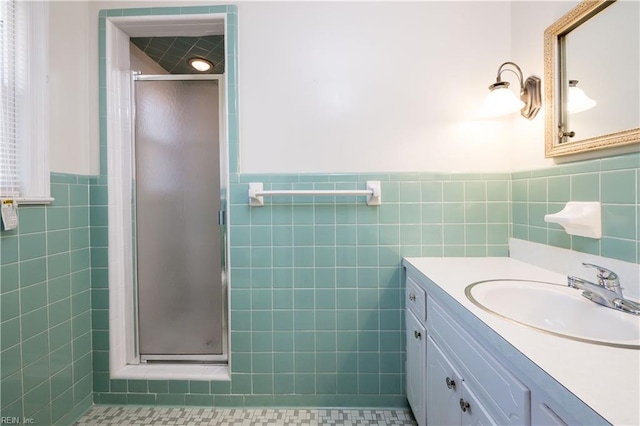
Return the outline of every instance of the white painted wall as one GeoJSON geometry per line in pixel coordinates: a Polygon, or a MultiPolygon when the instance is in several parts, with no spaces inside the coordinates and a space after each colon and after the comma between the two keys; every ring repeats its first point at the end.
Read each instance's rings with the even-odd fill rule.
{"type": "MultiPolygon", "coordinates": [[[[543,75],[543,31],[548,25],[575,5],[577,1],[539,2],[422,2],[287,2],[239,2],[239,83],[241,172],[470,171],[499,171],[528,169],[552,165],[553,161],[544,159],[544,110],[532,122],[515,116],[491,120],[478,120],[479,108],[501,62],[515,60],[527,74],[543,75]]],[[[52,171],[87,174],[98,174],[98,15],[99,9],[208,4],[212,2],[93,1],[89,2],[51,2],[58,13],[52,13],[52,57],[57,57],[52,76],[75,76],[52,79],[52,111],[52,124],[52,171]],[[73,61],[62,60],[73,55],[73,61]]]]}
{"type": "Polygon", "coordinates": [[[98,131],[97,76],[93,79],[91,73],[98,69],[91,64],[91,52],[97,47],[89,41],[89,33],[95,29],[88,18],[88,2],[51,1],[49,5],[50,20],[49,33],[49,77],[50,167],[52,172],[83,174],[97,174],[98,164],[98,131]]]}
{"type": "MultiPolygon", "coordinates": [[[[344,3],[340,2],[310,3],[240,2],[239,57],[241,171],[246,172],[299,172],[453,170],[509,170],[507,120],[483,122],[476,119],[478,110],[499,63],[509,57],[509,7],[503,3],[472,2],[344,3]]],[[[89,46],[79,50],[79,59],[88,70],[88,86],[66,80],[64,88],[88,96],[89,101],[58,118],[61,129],[89,122],[89,142],[79,135],[52,140],[52,171],[98,174],[98,75],[97,30],[99,10],[111,8],[211,4],[206,2],[91,1],[61,3],[75,11],[51,17],[69,34],[83,40],[89,46]],[[65,152],[80,152],[78,146],[89,152],[89,158],[67,158],[65,152]],[[87,27],[69,24],[86,16],[87,27]]],[[[56,42],[55,51],[63,51],[68,47],[56,42]]],[[[57,102],[65,91],[61,89],[52,103],[57,102]]],[[[77,68],[70,62],[65,71],[77,68]]]]}
{"type": "Polygon", "coordinates": [[[239,75],[241,135],[241,170],[248,172],[345,172],[431,170],[492,171],[510,169],[507,151],[508,132],[494,121],[477,120],[481,105],[500,62],[507,59],[510,49],[509,4],[487,2],[339,3],[270,3],[241,4],[240,17],[239,75]]]}

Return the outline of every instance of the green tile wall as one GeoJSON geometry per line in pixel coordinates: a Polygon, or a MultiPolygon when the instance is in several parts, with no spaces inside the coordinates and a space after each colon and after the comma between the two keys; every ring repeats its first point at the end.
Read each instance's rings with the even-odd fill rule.
{"type": "Polygon", "coordinates": [[[508,176],[489,180],[482,176],[458,176],[426,174],[363,175],[314,176],[300,175],[241,175],[231,188],[231,247],[232,285],[231,296],[232,318],[231,334],[233,373],[255,393],[274,394],[277,402],[279,394],[337,395],[332,401],[344,401],[339,405],[354,405],[366,395],[380,396],[369,400],[385,406],[404,399],[404,294],[401,261],[402,256],[478,256],[507,255],[508,212],[508,176]],[[367,207],[363,198],[347,197],[275,197],[267,200],[267,206],[250,208],[247,204],[247,181],[265,181],[265,189],[363,189],[369,179],[382,181],[383,204],[379,207],[367,207]],[[489,225],[487,210],[505,212],[489,225]],[[490,240],[487,235],[491,225],[504,237],[490,240]],[[487,196],[487,186],[492,187],[491,198],[487,196]]]}
{"type": "Polygon", "coordinates": [[[19,208],[19,225],[16,230],[0,232],[0,384],[0,411],[3,417],[29,418],[38,424],[72,424],[92,403],[90,286],[91,282],[89,212],[89,196],[90,178],[72,175],[51,174],[51,191],[56,201],[48,206],[23,206],[19,208]]]}
{"type": "MultiPolygon", "coordinates": [[[[638,262],[638,154],[531,171],[491,175],[416,173],[317,175],[276,174],[262,175],[231,174],[230,202],[232,382],[108,380],[108,297],[105,247],[93,247],[94,255],[94,387],[96,402],[171,405],[259,406],[395,406],[404,405],[402,271],[399,265],[402,256],[506,256],[509,236],[638,262]],[[603,200],[603,240],[571,237],[541,219],[546,213],[559,210],[569,200],[603,200]],[[248,182],[263,181],[266,189],[363,189],[366,180],[382,180],[383,205],[372,208],[356,197],[296,197],[269,197],[265,207],[250,208],[247,203],[248,182]]],[[[92,215],[98,227],[106,226],[106,192],[100,178],[92,189],[92,215]]]]}
{"type": "MultiPolygon", "coordinates": [[[[241,406],[404,406],[404,294],[401,261],[402,256],[506,256],[509,226],[509,174],[478,175],[414,174],[287,175],[232,175],[230,191],[231,333],[232,381],[228,382],[109,380],[108,372],[108,307],[107,272],[103,266],[93,268],[94,389],[97,403],[241,406]],[[265,189],[364,189],[366,180],[382,180],[383,205],[368,207],[362,197],[291,197],[268,198],[265,207],[248,207],[248,181],[265,182],[265,189]]],[[[91,193],[93,213],[106,208],[105,186],[94,185],[91,193]]],[[[92,222],[92,237],[96,228],[92,222]]]]}
{"type": "Polygon", "coordinates": [[[511,232],[514,237],[530,241],[626,261],[640,263],[640,153],[633,153],[625,155],[557,166],[546,169],[514,173],[512,177],[512,211],[513,223],[511,232]],[[569,235],[558,225],[544,222],[544,214],[559,212],[567,201],[600,201],[602,206],[602,227],[603,237],[601,240],[569,235]]]}

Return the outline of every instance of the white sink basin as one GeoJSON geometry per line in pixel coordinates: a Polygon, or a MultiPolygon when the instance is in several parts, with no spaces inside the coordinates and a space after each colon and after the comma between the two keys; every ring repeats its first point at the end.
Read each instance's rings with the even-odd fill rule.
{"type": "Polygon", "coordinates": [[[563,285],[536,281],[520,280],[489,280],[471,284],[465,288],[466,297],[476,305],[489,313],[534,329],[563,337],[590,343],[640,350],[640,317],[629,314],[599,305],[581,296],[582,292],[563,285]]]}

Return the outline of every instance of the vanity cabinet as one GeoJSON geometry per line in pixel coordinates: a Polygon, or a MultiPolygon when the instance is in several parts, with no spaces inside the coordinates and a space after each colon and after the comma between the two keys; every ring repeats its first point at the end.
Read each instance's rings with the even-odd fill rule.
{"type": "Polygon", "coordinates": [[[531,420],[529,389],[523,384],[490,354],[453,318],[441,304],[418,285],[418,278],[408,275],[406,289],[406,381],[407,398],[419,426],[430,425],[470,425],[489,424],[512,425],[529,425],[531,420]]]}
{"type": "Polygon", "coordinates": [[[639,424],[637,412],[638,384],[627,378],[638,376],[637,351],[597,346],[564,340],[501,320],[477,308],[466,296],[465,289],[473,282],[491,277],[495,279],[524,279],[532,276],[553,282],[565,277],[509,258],[405,258],[402,263],[406,268],[406,379],[408,400],[419,426],[471,424],[520,425],[582,425],[639,424]],[[621,364],[604,365],[612,359],[620,359],[621,364]],[[603,382],[603,389],[591,384],[603,382]],[[616,372],[614,377],[602,372],[616,372]]]}

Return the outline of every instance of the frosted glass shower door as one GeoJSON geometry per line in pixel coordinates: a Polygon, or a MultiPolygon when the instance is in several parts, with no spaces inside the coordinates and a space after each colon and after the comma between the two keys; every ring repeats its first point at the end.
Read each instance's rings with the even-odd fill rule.
{"type": "Polygon", "coordinates": [[[218,88],[217,81],[179,80],[137,80],[135,85],[135,198],[139,352],[142,359],[189,360],[212,360],[210,356],[223,354],[224,302],[222,280],[221,227],[218,223],[218,213],[221,209],[218,88]]]}

